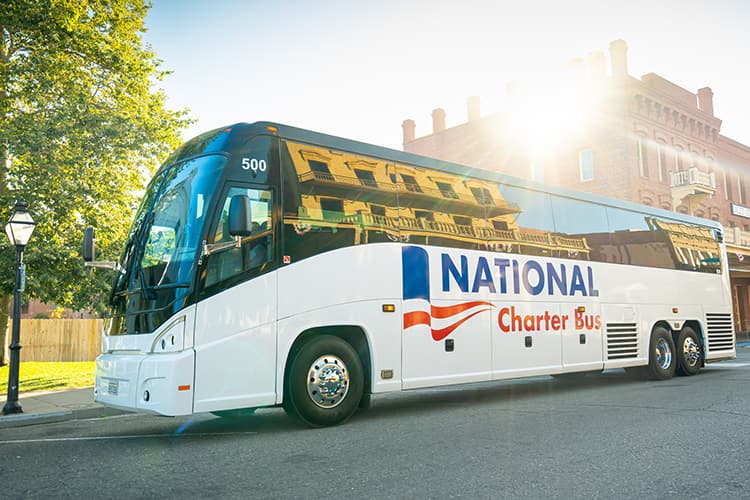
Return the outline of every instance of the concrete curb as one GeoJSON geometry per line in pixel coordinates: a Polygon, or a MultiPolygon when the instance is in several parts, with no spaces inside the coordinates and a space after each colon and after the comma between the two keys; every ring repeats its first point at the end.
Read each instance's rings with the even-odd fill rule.
{"type": "Polygon", "coordinates": [[[71,419],[73,414],[73,412],[69,410],[65,411],[37,414],[24,414],[0,416],[0,429],[26,426],[40,424],[59,422],[71,419]]]}
{"type": "Polygon", "coordinates": [[[129,413],[130,412],[102,406],[103,407],[88,408],[77,410],[66,410],[42,413],[20,414],[16,415],[0,416],[0,429],[59,422],[71,420],[76,420],[104,418],[129,413]]]}

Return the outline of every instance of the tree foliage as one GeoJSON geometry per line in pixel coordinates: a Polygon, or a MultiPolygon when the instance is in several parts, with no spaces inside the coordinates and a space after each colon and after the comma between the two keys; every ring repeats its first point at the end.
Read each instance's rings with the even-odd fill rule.
{"type": "MultiPolygon", "coordinates": [[[[164,92],[155,87],[166,74],[155,55],[143,42],[144,19],[151,4],[142,0],[5,0],[0,11],[0,222],[8,219],[15,199],[25,199],[38,225],[24,256],[28,267],[26,295],[77,309],[104,307],[113,274],[99,270],[90,281],[80,255],[83,228],[96,227],[98,260],[116,260],[144,183],[163,156],[177,145],[180,131],[189,123],[184,112],[166,109],[164,92]]],[[[5,238],[0,238],[0,294],[13,293],[13,251],[5,238]]]]}

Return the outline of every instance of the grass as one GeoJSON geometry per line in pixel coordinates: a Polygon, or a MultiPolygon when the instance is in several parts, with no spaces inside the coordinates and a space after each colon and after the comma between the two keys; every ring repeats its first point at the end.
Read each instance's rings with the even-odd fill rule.
{"type": "MultiPolygon", "coordinates": [[[[89,387],[94,385],[94,378],[95,362],[26,362],[22,361],[19,366],[19,392],[24,393],[38,391],[60,390],[89,387]]],[[[0,395],[6,395],[9,372],[9,365],[0,366],[0,395]]]]}

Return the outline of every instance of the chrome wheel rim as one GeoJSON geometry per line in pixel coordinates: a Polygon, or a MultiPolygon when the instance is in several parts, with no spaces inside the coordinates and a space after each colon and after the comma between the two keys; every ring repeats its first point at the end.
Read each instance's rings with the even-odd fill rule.
{"type": "Polygon", "coordinates": [[[691,337],[685,337],[682,347],[685,360],[689,366],[693,367],[699,362],[700,358],[700,347],[696,341],[691,337]]]}
{"type": "Polygon", "coordinates": [[[329,355],[324,355],[315,360],[308,371],[307,388],[308,395],[317,406],[323,408],[333,408],[339,405],[345,398],[349,390],[350,382],[348,369],[344,362],[337,356],[329,355]]]}
{"type": "Polygon", "coordinates": [[[660,368],[667,370],[671,365],[672,361],[672,351],[668,343],[665,339],[661,338],[657,341],[656,348],[656,361],[660,368]]]}

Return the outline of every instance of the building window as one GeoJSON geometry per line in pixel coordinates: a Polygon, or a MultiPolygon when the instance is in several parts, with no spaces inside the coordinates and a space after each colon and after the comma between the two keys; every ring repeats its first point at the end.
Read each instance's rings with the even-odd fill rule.
{"type": "Polygon", "coordinates": [[[311,169],[314,173],[314,178],[322,180],[335,181],[334,177],[330,173],[327,163],[321,161],[313,160],[308,160],[308,163],[311,169]]]}
{"type": "Polygon", "coordinates": [[[638,161],[639,173],[641,177],[648,177],[648,154],[645,137],[639,136],[637,139],[637,151],[638,161]]]}
{"type": "Polygon", "coordinates": [[[480,205],[490,205],[494,204],[494,201],[489,190],[487,188],[471,187],[471,191],[473,195],[477,201],[480,205]]]}
{"type": "Polygon", "coordinates": [[[320,201],[321,208],[323,212],[323,218],[327,219],[332,217],[335,218],[342,216],[344,211],[343,206],[343,200],[339,199],[327,198],[321,198],[320,201]]]}
{"type": "Polygon", "coordinates": [[[666,144],[662,141],[657,142],[657,159],[658,179],[661,183],[668,179],[667,165],[666,154],[666,144]]]}
{"type": "Polygon", "coordinates": [[[458,199],[458,195],[455,192],[451,184],[447,183],[440,182],[436,182],[436,184],[441,193],[443,197],[453,199],[458,199]]]}
{"type": "Polygon", "coordinates": [[[728,181],[727,177],[729,177],[725,169],[723,172],[722,170],[723,181],[723,185],[725,197],[725,201],[730,199],[729,194],[729,190],[728,181]]]}
{"type": "Polygon", "coordinates": [[[401,174],[406,190],[412,192],[421,193],[423,192],[416,180],[413,176],[409,175],[401,174]]]}
{"type": "Polygon", "coordinates": [[[370,205],[370,210],[373,215],[385,217],[386,213],[385,207],[377,205],[370,205]]]}
{"type": "Polygon", "coordinates": [[[472,221],[471,217],[462,216],[454,215],[453,218],[455,224],[459,226],[472,226],[472,221]]]}
{"type": "Polygon", "coordinates": [[[544,166],[541,162],[533,161],[530,166],[530,172],[531,180],[538,182],[544,182],[544,166]]]}
{"type": "Polygon", "coordinates": [[[674,164],[675,170],[676,171],[680,171],[682,170],[683,160],[682,162],[683,148],[680,146],[675,146],[674,164]]]}
{"type": "Polygon", "coordinates": [[[594,176],[594,172],[593,151],[590,149],[586,149],[579,152],[579,163],[580,181],[584,182],[593,180],[594,176]]]}
{"type": "Polygon", "coordinates": [[[356,176],[359,180],[362,186],[368,187],[377,188],[377,183],[375,180],[373,172],[367,170],[355,169],[354,172],[356,176]]]}
{"type": "Polygon", "coordinates": [[[738,174],[737,177],[738,199],[738,203],[741,204],[745,203],[746,199],[746,196],[743,176],[740,174],[738,174]]]}

